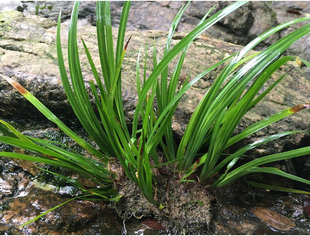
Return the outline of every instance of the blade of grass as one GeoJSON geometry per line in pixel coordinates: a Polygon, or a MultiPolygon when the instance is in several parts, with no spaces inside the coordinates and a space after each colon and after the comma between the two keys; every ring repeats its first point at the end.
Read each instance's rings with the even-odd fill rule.
{"type": "Polygon", "coordinates": [[[233,154],[232,154],[227,157],[216,166],[212,171],[209,176],[211,176],[215,174],[216,173],[228,163],[226,172],[228,172],[244,154],[248,151],[258,147],[268,142],[273,141],[277,139],[281,138],[285,136],[297,133],[305,132],[303,131],[286,131],[288,132],[284,132],[273,135],[268,136],[258,140],[241,148],[233,154]]]}
{"type": "Polygon", "coordinates": [[[215,137],[216,142],[210,143],[209,152],[209,156],[208,161],[204,164],[204,168],[202,172],[206,173],[205,178],[209,177],[220,156],[224,149],[225,144],[234,132],[235,128],[242,118],[251,107],[250,106],[251,102],[262,87],[273,73],[281,66],[288,61],[294,59],[291,57],[283,57],[268,66],[250,87],[242,98],[240,98],[240,95],[236,95],[235,102],[228,106],[232,107],[227,111],[224,119],[219,120],[215,121],[221,123],[221,129],[216,131],[214,130],[212,133],[212,137],[215,137]]]}
{"type": "Polygon", "coordinates": [[[2,77],[6,80],[15,88],[30,102],[48,119],[52,122],[56,124],[59,128],[76,142],[82,147],[89,152],[97,157],[101,158],[105,155],[98,151],[77,135],[69,128],[57,117],[44,105],[36,98],[29,92],[17,82],[8,77],[2,75],[2,77]]]}
{"type": "MultiPolygon", "coordinates": [[[[218,92],[221,85],[227,78],[227,76],[230,72],[232,70],[238,65],[239,65],[240,61],[244,55],[256,45],[260,42],[274,33],[292,24],[302,21],[309,20],[309,18],[301,18],[296,21],[290,21],[282,24],[264,33],[255,39],[240,51],[225,69],[224,69],[219,77],[208,92],[206,97],[205,100],[210,102],[213,101],[213,98],[217,92],[218,92]]],[[[197,115],[197,117],[194,113],[190,122],[195,123],[195,120],[199,117],[201,117],[201,115],[197,115]]],[[[181,148],[178,150],[184,150],[185,147],[187,142],[188,141],[184,140],[184,144],[180,144],[181,148]]],[[[193,133],[192,128],[188,127],[186,132],[193,133]]],[[[201,111],[200,113],[205,115],[205,111],[201,111]]],[[[209,107],[208,103],[203,106],[205,107],[209,107]]],[[[197,113],[201,109],[196,109],[197,113]]],[[[188,137],[192,135],[188,134],[190,135],[184,135],[188,137]]],[[[181,156],[185,155],[180,153],[179,155],[181,156]]],[[[195,127],[195,125],[192,126],[195,127]]]]}
{"type": "Polygon", "coordinates": [[[185,92],[194,84],[200,79],[208,73],[216,68],[223,63],[231,58],[232,56],[229,57],[224,59],[210,67],[203,72],[197,76],[182,88],[169,103],[166,107],[164,111],[159,116],[149,137],[147,146],[148,150],[149,150],[155,147],[160,141],[163,134],[165,130],[166,125],[172,117],[176,108],[176,106],[179,101],[185,92]]]}
{"type": "MultiPolygon", "coordinates": [[[[191,42],[196,38],[204,31],[211,26],[233,11],[246,3],[247,2],[239,1],[241,2],[236,2],[215,14],[209,18],[202,24],[198,26],[180,41],[161,61],[156,67],[153,71],[144,85],[141,94],[141,99],[138,103],[136,107],[136,111],[134,115],[134,121],[136,121],[142,106],[142,101],[144,101],[146,97],[148,92],[155,82],[160,73],[164,70],[167,64],[187,46],[191,42]]],[[[136,138],[137,123],[133,124],[132,138],[136,138]]]]}
{"type": "Polygon", "coordinates": [[[308,184],[310,184],[310,180],[305,180],[301,178],[287,173],[279,170],[275,168],[266,168],[268,167],[261,168],[257,167],[259,166],[273,162],[295,158],[300,156],[309,155],[310,153],[310,147],[303,147],[305,148],[300,148],[293,150],[261,157],[245,164],[237,168],[230,172],[220,181],[217,181],[212,185],[218,187],[224,186],[237,179],[245,175],[252,173],[269,173],[278,175],[308,184]]]}
{"type": "MultiPolygon", "coordinates": [[[[248,83],[274,60],[292,43],[309,32],[309,25],[297,30],[289,35],[281,39],[276,43],[252,59],[246,66],[239,70],[217,95],[214,89],[218,86],[215,81],[211,88],[203,99],[200,107],[196,109],[186,130],[178,150],[186,150],[186,154],[179,151],[179,157],[185,155],[185,163],[183,168],[187,169],[192,163],[193,159],[200,147],[209,129],[210,129],[217,118],[220,111],[230,104],[246,87],[248,83]],[[214,91],[213,94],[209,95],[210,91],[214,91]]],[[[238,116],[238,119],[227,119],[231,122],[227,122],[221,129],[221,134],[213,134],[219,138],[215,146],[211,150],[211,155],[208,157],[213,161],[209,162],[215,163],[223,148],[233,131],[233,130],[242,114],[242,113],[234,113],[238,116]]],[[[209,172],[209,171],[212,166],[206,164],[203,171],[202,176],[209,172]]],[[[226,81],[222,77],[226,73],[225,68],[219,78],[219,81],[226,81]]],[[[241,109],[245,109],[242,106],[241,109]]]]}
{"type": "Polygon", "coordinates": [[[29,221],[19,226],[19,228],[21,228],[32,223],[45,215],[49,213],[66,204],[77,199],[79,199],[82,197],[80,196],[72,198],[68,200],[67,200],[64,202],[50,209],[35,217],[29,221]]]}
{"type": "Polygon", "coordinates": [[[285,192],[291,193],[304,194],[310,194],[310,192],[306,191],[300,190],[289,188],[282,187],[276,186],[265,184],[260,183],[252,181],[249,181],[250,184],[254,187],[266,189],[271,190],[285,192]]]}
{"type": "Polygon", "coordinates": [[[268,126],[269,125],[274,123],[291,115],[304,109],[310,108],[310,103],[305,103],[307,104],[300,104],[290,108],[284,110],[271,116],[259,121],[248,127],[243,131],[239,134],[232,137],[227,143],[225,147],[226,148],[227,148],[241,140],[250,135],[268,126]]]}

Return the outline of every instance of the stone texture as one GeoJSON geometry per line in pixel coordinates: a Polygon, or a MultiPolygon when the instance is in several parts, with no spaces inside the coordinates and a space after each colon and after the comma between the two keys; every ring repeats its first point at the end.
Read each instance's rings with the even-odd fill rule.
{"type": "MultiPolygon", "coordinates": [[[[272,2],[271,6],[273,10],[274,8],[276,21],[280,24],[300,17],[310,16],[310,7],[308,2],[302,1],[297,2],[293,1],[278,1],[276,2],[272,2]]],[[[299,43],[293,44],[287,52],[291,54],[297,55],[308,60],[310,59],[310,48],[309,50],[310,39],[309,34],[300,40],[299,43]]],[[[297,25],[293,25],[284,30],[280,32],[280,36],[282,37],[286,35],[294,30],[298,27],[302,26],[310,22],[308,21],[306,22],[302,22],[297,25]]]]}
{"type": "MultiPolygon", "coordinates": [[[[206,35],[234,43],[244,45],[262,33],[276,25],[299,17],[305,16],[310,13],[308,4],[304,1],[251,1],[241,8],[224,19],[213,27],[212,30],[205,33],[206,35]]],[[[128,26],[128,30],[160,30],[167,31],[174,17],[185,1],[137,1],[133,1],[129,17],[128,26]]],[[[72,9],[73,1],[16,1],[9,4],[0,3],[0,9],[16,9],[23,12],[26,15],[39,15],[57,21],[60,10],[62,10],[62,21],[66,20],[70,18],[70,14],[72,9]]],[[[208,10],[213,6],[215,6],[213,13],[227,5],[227,2],[219,1],[193,1],[189,6],[181,20],[182,24],[178,27],[177,31],[184,32],[193,29],[208,10]]],[[[82,1],[81,4],[79,17],[84,20],[84,24],[90,23],[95,24],[95,1],[82,1]]],[[[303,47],[297,47],[293,46],[288,51],[309,60],[309,37],[305,37],[302,41],[303,47]]],[[[122,3],[121,1],[114,1],[111,3],[112,17],[112,24],[116,27],[118,26],[122,3]]],[[[282,36],[290,32],[292,28],[291,27],[273,35],[259,46],[260,48],[265,47],[274,42],[282,36]]]]}
{"type": "MultiPolygon", "coordinates": [[[[272,11],[265,2],[258,3],[250,2],[237,10],[214,27],[212,31],[206,33],[207,35],[231,42],[240,44],[244,44],[248,42],[253,38],[274,25],[275,21],[271,19],[272,15],[272,11]]],[[[168,31],[169,27],[178,11],[187,2],[183,1],[166,1],[164,2],[145,1],[141,2],[132,2],[128,23],[128,30],[159,30],[168,31]]],[[[22,7],[26,14],[37,15],[50,18],[55,21],[58,19],[58,14],[62,8],[62,20],[69,19],[72,8],[73,2],[56,2],[42,1],[32,2],[22,1],[22,7]]],[[[215,5],[215,7],[211,14],[227,6],[228,2],[206,1],[194,1],[189,6],[181,20],[182,24],[178,27],[178,31],[188,31],[194,28],[205,14],[215,5]]],[[[95,1],[83,2],[81,4],[79,17],[87,19],[91,24],[95,25],[95,1]]],[[[111,8],[112,22],[114,26],[118,26],[121,13],[122,2],[111,2],[111,8]]]]}
{"type": "Polygon", "coordinates": [[[105,204],[101,202],[96,202],[76,200],[72,201],[61,207],[49,213],[35,222],[21,228],[18,227],[42,213],[72,198],[67,190],[66,194],[61,194],[62,190],[57,193],[57,187],[49,185],[43,185],[35,181],[32,181],[29,175],[20,170],[13,175],[1,171],[0,186],[1,191],[0,200],[0,234],[4,235],[11,234],[20,235],[18,234],[29,235],[35,234],[56,235],[75,234],[79,235],[108,234],[121,234],[123,226],[121,220],[113,210],[107,208],[105,204]]]}
{"type": "Polygon", "coordinates": [[[210,231],[205,233],[211,233],[217,235],[237,234],[250,235],[268,235],[279,234],[283,235],[287,234],[296,235],[305,233],[307,234],[309,222],[303,213],[303,205],[307,200],[307,195],[287,194],[259,189],[255,189],[251,190],[247,187],[232,187],[220,190],[219,189],[217,202],[215,205],[212,224],[210,226],[210,231]],[[291,222],[292,227],[284,226],[281,228],[269,225],[270,221],[273,224],[279,224],[283,223],[290,224],[291,222]],[[258,216],[254,209],[264,209],[265,212],[259,212],[262,214],[258,216]],[[297,226],[292,226],[294,221],[297,226]],[[285,220],[281,221],[283,217],[285,220]]]}

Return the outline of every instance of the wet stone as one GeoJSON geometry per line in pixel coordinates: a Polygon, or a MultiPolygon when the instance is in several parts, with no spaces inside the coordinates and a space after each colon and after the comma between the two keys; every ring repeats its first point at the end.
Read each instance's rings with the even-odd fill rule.
{"type": "Polygon", "coordinates": [[[278,214],[278,213],[267,208],[261,207],[253,207],[252,210],[253,213],[261,220],[272,227],[278,230],[284,231],[288,231],[293,228],[297,226],[296,225],[293,220],[290,219],[281,214],[278,214]]]}
{"type": "Polygon", "coordinates": [[[259,189],[255,189],[248,186],[243,182],[242,187],[235,184],[223,188],[215,193],[218,197],[216,202],[213,206],[213,221],[211,222],[210,233],[218,235],[231,234],[242,234],[251,235],[262,234],[272,235],[276,234],[281,235],[285,235],[289,234],[294,235],[306,235],[310,233],[310,221],[306,214],[304,211],[304,203],[309,199],[307,195],[295,194],[290,194],[259,189]]]}
{"type": "Polygon", "coordinates": [[[11,186],[6,182],[8,181],[6,181],[0,177],[0,198],[1,200],[4,196],[9,195],[12,193],[12,186],[11,186]]]}
{"type": "Polygon", "coordinates": [[[122,223],[114,212],[106,207],[103,203],[99,203],[88,201],[73,201],[49,213],[35,222],[20,229],[18,227],[45,211],[62,203],[69,199],[68,197],[63,197],[40,189],[32,188],[30,192],[25,196],[3,199],[0,202],[4,209],[1,209],[0,230],[0,234],[5,234],[9,232],[16,234],[119,234],[122,230],[122,223]]]}
{"type": "MultiPolygon", "coordinates": [[[[18,227],[44,212],[72,198],[77,191],[71,186],[63,186],[58,189],[57,186],[38,181],[34,177],[30,172],[26,170],[28,166],[21,162],[15,162],[9,159],[0,157],[0,235],[7,234],[13,234],[17,235],[22,234],[28,235],[33,234],[60,234],[64,235],[69,234],[121,234],[123,230],[123,223],[115,212],[107,207],[103,201],[88,201],[74,200],[60,207],[34,222],[22,228],[18,227]],[[23,171],[22,165],[25,169],[23,171]]],[[[33,174],[38,172],[32,172],[33,174]]]]}
{"type": "Polygon", "coordinates": [[[304,206],[304,211],[308,219],[309,218],[310,220],[310,199],[306,199],[303,204],[304,206]]]}

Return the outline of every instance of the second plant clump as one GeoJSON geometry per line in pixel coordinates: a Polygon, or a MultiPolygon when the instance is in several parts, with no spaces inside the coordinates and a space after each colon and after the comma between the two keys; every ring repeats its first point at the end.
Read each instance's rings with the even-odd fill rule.
{"type": "MultiPolygon", "coordinates": [[[[100,59],[100,65],[95,65],[87,47],[86,42],[82,41],[94,78],[90,83],[92,95],[95,99],[96,110],[92,106],[82,74],[77,43],[77,25],[79,2],[75,3],[70,23],[68,39],[68,60],[70,75],[69,79],[63,57],[60,34],[60,16],[57,29],[57,51],[59,67],[63,86],[69,101],[77,117],[91,139],[96,143],[96,147],[79,137],[28,91],[11,78],[2,76],[41,112],[77,143],[94,157],[88,158],[61,144],[52,141],[33,138],[22,134],[4,120],[0,120],[0,142],[28,150],[31,154],[25,154],[14,152],[0,152],[0,156],[10,157],[48,164],[68,169],[93,181],[98,187],[90,189],[86,188],[77,180],[54,173],[79,189],[84,193],[76,198],[90,199],[94,196],[111,201],[117,201],[121,196],[112,186],[117,174],[110,172],[109,164],[116,157],[127,177],[137,185],[147,200],[162,209],[164,203],[157,200],[155,186],[154,170],[163,166],[167,166],[181,177],[178,181],[193,181],[192,175],[198,176],[201,182],[206,181],[212,187],[224,186],[245,175],[256,173],[274,174],[310,185],[310,181],[290,174],[273,167],[265,167],[266,164],[310,154],[310,146],[258,158],[241,165],[237,162],[247,151],[279,138],[303,131],[290,131],[272,135],[242,147],[233,153],[224,156],[223,152],[236,143],[271,124],[306,108],[310,107],[309,103],[294,106],[257,122],[235,135],[234,131],[245,114],[269,93],[284,77],[280,78],[261,93],[262,88],[274,72],[287,62],[296,60],[295,56],[282,56],[286,49],[292,44],[310,32],[310,23],[292,32],[264,50],[248,56],[249,51],[268,37],[284,28],[310,18],[300,18],[281,24],[257,37],[239,52],[213,65],[189,81],[190,76],[180,85],[179,79],[187,49],[193,41],[207,29],[247,2],[240,1],[236,2],[209,17],[212,9],[207,13],[194,30],[189,33],[172,48],[171,41],[178,24],[188,5],[182,7],[176,16],[168,33],[167,42],[162,59],[158,61],[155,48],[154,48],[152,73],[147,77],[145,72],[140,78],[140,58],[137,59],[137,88],[138,100],[132,124],[126,124],[122,96],[122,65],[127,48],[130,47],[130,37],[124,47],[126,26],[131,2],[124,1],[115,51],[112,34],[110,2],[96,2],[96,17],[98,48],[100,59]],[[208,73],[224,63],[227,63],[195,110],[180,141],[176,140],[172,130],[172,119],[182,95],[195,83],[208,73]],[[174,58],[178,59],[171,74],[168,79],[168,66],[174,58]],[[159,152],[164,154],[162,159],[159,152]]],[[[259,183],[251,183],[256,186],[279,190],[279,188],[259,183]]],[[[298,190],[280,188],[282,191],[303,192],[298,190]]],[[[309,62],[300,59],[308,66],[309,62]]],[[[143,70],[147,71],[145,62],[143,70]]]]}

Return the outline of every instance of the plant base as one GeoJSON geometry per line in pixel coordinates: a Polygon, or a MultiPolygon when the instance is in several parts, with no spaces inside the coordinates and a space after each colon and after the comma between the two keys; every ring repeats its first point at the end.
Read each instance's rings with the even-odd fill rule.
{"type": "MultiPolygon", "coordinates": [[[[171,171],[165,168],[161,168],[155,176],[157,184],[155,188],[155,200],[163,206],[162,209],[148,202],[146,198],[141,193],[137,185],[131,181],[123,174],[115,183],[117,189],[123,197],[121,199],[118,203],[113,203],[113,207],[121,218],[126,221],[132,217],[139,219],[146,217],[153,217],[159,220],[161,224],[172,232],[179,234],[188,234],[208,231],[209,224],[212,218],[211,209],[211,201],[215,198],[206,190],[208,190],[206,186],[195,182],[190,182],[184,183],[180,182],[180,178],[171,171]]],[[[116,169],[120,170],[120,168],[113,168],[116,169]]]]}

